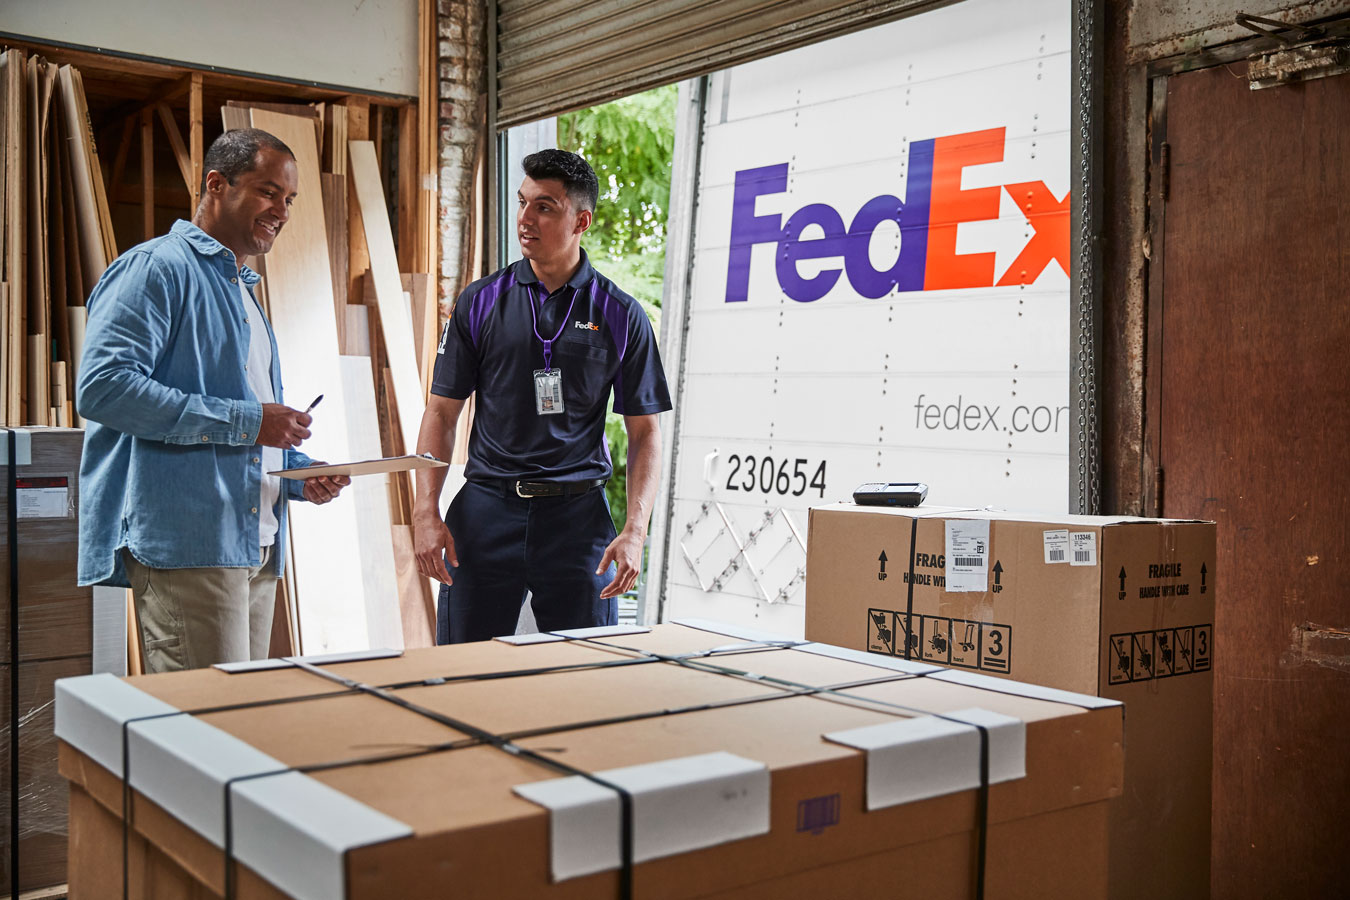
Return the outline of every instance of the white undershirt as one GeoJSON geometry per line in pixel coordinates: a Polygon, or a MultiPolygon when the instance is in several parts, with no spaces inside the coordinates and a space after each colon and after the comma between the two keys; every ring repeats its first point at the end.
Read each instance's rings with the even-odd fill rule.
{"type": "MultiPolygon", "coordinates": [[[[276,402],[271,383],[272,356],[270,339],[261,310],[241,279],[238,283],[247,321],[250,327],[250,341],[246,372],[248,385],[258,401],[264,404],[276,402]]],[[[275,508],[280,495],[280,478],[265,473],[284,469],[284,452],[281,448],[262,447],[261,462],[262,474],[258,507],[260,520],[259,531],[259,547],[274,545],[278,526],[275,508]]]]}

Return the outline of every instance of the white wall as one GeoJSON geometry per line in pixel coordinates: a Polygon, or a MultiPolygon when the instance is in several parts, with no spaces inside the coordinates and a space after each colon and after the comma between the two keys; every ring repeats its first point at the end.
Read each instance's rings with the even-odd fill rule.
{"type": "Polygon", "coordinates": [[[0,0],[0,31],[35,39],[61,42],[211,66],[372,91],[409,95],[417,94],[417,0],[96,0],[0,0]]]}

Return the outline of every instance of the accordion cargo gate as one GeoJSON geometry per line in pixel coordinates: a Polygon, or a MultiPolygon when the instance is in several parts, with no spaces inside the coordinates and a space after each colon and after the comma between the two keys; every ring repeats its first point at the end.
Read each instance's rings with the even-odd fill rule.
{"type": "Polygon", "coordinates": [[[909,869],[908,885],[933,883],[934,897],[976,896],[981,840],[987,838],[986,897],[1095,896],[1105,891],[1105,802],[1122,789],[1121,709],[1108,701],[813,644],[784,645],[672,624],[608,636],[582,634],[519,645],[494,642],[411,652],[396,658],[229,673],[211,670],[121,680],[105,677],[62,681],[58,709],[62,773],[72,781],[72,894],[121,881],[123,856],[106,848],[129,809],[130,895],[156,896],[172,883],[219,896],[441,896],[448,885],[505,896],[759,897],[763,891],[807,889],[813,882],[861,889],[909,869]],[[982,738],[987,752],[987,790],[980,789],[982,738]],[[627,836],[633,864],[622,865],[627,836]]]}

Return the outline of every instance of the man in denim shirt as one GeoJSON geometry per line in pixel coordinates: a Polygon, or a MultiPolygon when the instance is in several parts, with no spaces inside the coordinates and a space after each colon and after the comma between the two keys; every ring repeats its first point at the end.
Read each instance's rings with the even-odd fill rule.
{"type": "Polygon", "coordinates": [[[284,481],[266,472],[315,464],[296,448],[309,434],[310,415],[284,405],[275,339],[251,289],[260,279],[241,260],[268,252],[289,215],[299,180],[293,154],[285,144],[265,131],[242,129],[224,133],[206,153],[200,203],[191,222],[177,221],[169,234],[128,250],[108,267],[88,302],[89,318],[77,388],[77,408],[88,421],[81,468],[79,583],[132,587],[147,670],[154,673],[268,656],[277,582],[283,567],[287,499],[327,503],[350,481],[344,477],[284,481]]]}

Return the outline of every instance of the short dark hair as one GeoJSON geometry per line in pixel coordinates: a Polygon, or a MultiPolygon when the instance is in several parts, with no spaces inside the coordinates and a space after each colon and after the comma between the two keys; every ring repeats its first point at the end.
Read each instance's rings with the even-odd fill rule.
{"type": "Polygon", "coordinates": [[[594,171],[584,158],[577,154],[559,149],[546,149],[523,157],[522,166],[525,175],[536,181],[548,179],[561,181],[569,198],[578,210],[594,211],[599,195],[598,179],[594,171]]]}
{"type": "Polygon", "coordinates": [[[283,141],[268,132],[253,128],[243,128],[226,131],[212,143],[203,158],[203,172],[199,196],[204,197],[206,193],[206,177],[212,170],[220,172],[232,186],[238,176],[254,169],[258,152],[264,148],[284,153],[294,159],[294,153],[283,141]]]}

